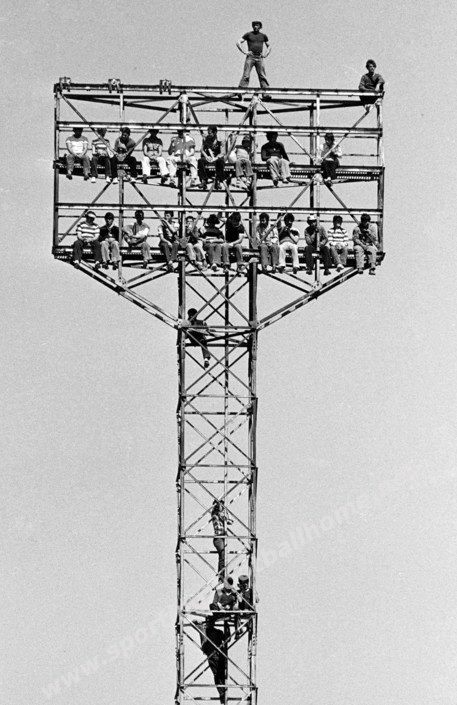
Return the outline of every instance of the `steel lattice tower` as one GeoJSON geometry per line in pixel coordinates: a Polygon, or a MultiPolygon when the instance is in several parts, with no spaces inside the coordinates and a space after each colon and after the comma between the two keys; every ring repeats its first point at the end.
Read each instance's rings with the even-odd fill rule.
{"type": "Polygon", "coordinates": [[[258,332],[352,278],[356,273],[352,253],[344,270],[323,278],[319,254],[315,255],[313,275],[258,271],[258,252],[250,247],[243,251],[248,273],[200,271],[180,254],[175,273],[169,273],[153,238],[152,263],[142,270],[140,252],[123,246],[122,227],[139,207],[150,221],[158,221],[165,209],[177,213],[182,234],[185,215],[237,210],[249,221],[250,236],[254,234],[258,213],[266,210],[274,217],[292,211],[299,220],[314,210],[324,225],[335,212],[357,221],[362,211],[369,213],[377,224],[381,246],[377,264],[383,260],[382,233],[384,173],[381,100],[364,112],[357,90],[270,89],[271,100],[266,103],[255,89],[243,90],[245,100],[238,99],[238,88],[174,86],[167,80],[155,85],[125,85],[113,78],[106,84],[74,84],[63,78],[55,87],[54,222],[53,257],[70,263],[76,225],[90,207],[99,216],[110,209],[119,220],[122,264],[118,272],[96,269],[89,254],[79,270],[176,330],[179,380],[177,414],[179,460],[176,481],[178,507],[176,657],[177,671],[176,704],[202,700],[256,704],[257,700],[256,667],[257,627],[256,578],[257,537],[256,524],[257,461],[256,454],[257,394],[256,379],[258,332]],[[155,173],[144,186],[127,181],[126,171],[119,174],[119,186],[105,183],[96,195],[80,179],[65,183],[65,137],[75,125],[93,131],[102,125],[113,131],[128,123],[138,149],[152,125],[168,136],[178,130],[202,134],[208,125],[216,125],[223,136],[249,133],[254,140],[253,185],[247,192],[226,181],[222,191],[189,188],[187,169],[181,166],[177,190],[160,184],[155,173]],[[223,536],[226,574],[248,574],[253,597],[249,609],[228,611],[222,619],[208,608],[218,579],[210,509],[216,499],[224,502],[227,521],[223,536]],[[292,159],[292,183],[286,187],[274,188],[259,157],[260,135],[273,129],[298,150],[292,159]],[[335,185],[325,186],[319,178],[318,140],[328,129],[334,132],[337,143],[353,144],[353,164],[340,167],[335,185]],[[191,336],[199,326],[188,327],[186,311],[191,305],[198,310],[198,318],[211,329],[208,337],[209,367],[204,367],[201,348],[191,336]],[[202,643],[209,644],[220,667],[218,693],[207,652],[202,652],[202,643]],[[170,313],[170,279],[177,279],[175,307],[170,313]],[[208,619],[223,638],[215,642],[207,629],[208,619]]]}

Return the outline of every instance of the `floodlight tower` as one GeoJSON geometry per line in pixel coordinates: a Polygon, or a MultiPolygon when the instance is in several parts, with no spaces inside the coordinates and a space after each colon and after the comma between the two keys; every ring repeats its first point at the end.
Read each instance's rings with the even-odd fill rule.
{"type": "MultiPolygon", "coordinates": [[[[357,275],[352,250],[343,270],[322,274],[319,250],[314,255],[313,272],[260,270],[255,238],[257,215],[266,210],[273,220],[293,211],[297,224],[313,211],[323,225],[336,213],[357,224],[363,211],[377,224],[379,239],[378,265],[383,259],[383,198],[384,180],[382,95],[363,94],[374,102],[363,108],[359,91],[311,89],[271,89],[268,103],[253,89],[244,90],[244,101],[236,87],[174,86],[166,79],[155,85],[126,85],[114,78],[103,84],[73,83],[66,77],[55,86],[54,224],[53,257],[71,263],[76,226],[90,208],[100,218],[107,209],[117,215],[122,262],[117,272],[95,266],[90,251],[77,269],[176,330],[179,380],[177,414],[178,439],[177,506],[178,510],[176,655],[177,677],[175,704],[198,700],[256,704],[257,700],[256,665],[257,633],[256,567],[257,549],[256,514],[257,475],[256,442],[257,404],[256,371],[259,332],[357,275]],[[223,189],[204,191],[189,182],[188,163],[178,164],[178,189],[162,184],[156,171],[139,186],[123,163],[119,163],[119,185],[104,180],[101,190],[76,179],[66,183],[65,138],[76,125],[94,133],[101,125],[112,131],[128,123],[135,142],[134,155],[141,158],[141,144],[151,127],[159,128],[162,138],[181,129],[186,134],[205,131],[212,124],[233,145],[243,133],[252,136],[253,183],[247,188],[238,187],[233,180],[233,165],[226,163],[223,189]],[[246,271],[200,269],[180,251],[173,272],[165,265],[154,231],[151,235],[151,261],[143,265],[140,250],[124,246],[123,231],[137,208],[144,209],[147,223],[159,223],[165,210],[174,210],[183,237],[186,215],[226,214],[234,209],[242,214],[250,237],[243,253],[246,271]],[[291,156],[291,183],[275,188],[259,152],[262,132],[278,131],[291,156]],[[333,184],[324,184],[320,175],[319,140],[326,131],[333,131],[336,145],[344,143],[346,156],[333,184]],[[248,576],[250,589],[243,603],[228,604],[229,610],[215,609],[213,593],[222,576],[237,578],[241,572],[248,576]],[[214,506],[223,507],[223,520],[216,552],[212,515],[214,506]],[[191,326],[186,313],[191,306],[199,311],[191,326]]],[[[298,246],[301,266],[304,246],[298,246]]],[[[74,176],[82,174],[77,165],[74,176]]]]}

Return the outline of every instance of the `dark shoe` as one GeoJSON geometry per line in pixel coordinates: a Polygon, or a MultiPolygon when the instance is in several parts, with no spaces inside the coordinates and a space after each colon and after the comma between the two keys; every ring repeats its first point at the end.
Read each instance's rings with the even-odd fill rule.
{"type": "Polygon", "coordinates": [[[102,264],[102,268],[104,269],[108,269],[109,266],[107,262],[105,262],[102,264]]]}
{"type": "Polygon", "coordinates": [[[160,180],[161,185],[162,185],[166,184],[169,178],[169,177],[167,174],[166,176],[162,176],[160,180]]]}
{"type": "Polygon", "coordinates": [[[280,266],[279,265],[277,269],[279,273],[283,273],[285,269],[285,267],[280,266]]]}
{"type": "Polygon", "coordinates": [[[363,274],[364,272],[363,268],[358,268],[357,271],[358,274],[363,274]]]}
{"type": "Polygon", "coordinates": [[[168,271],[173,272],[174,270],[173,264],[170,261],[167,265],[168,271]]]}
{"type": "Polygon", "coordinates": [[[101,266],[101,263],[99,262],[95,262],[94,267],[94,268],[97,272],[100,268],[101,266]]]}
{"type": "Polygon", "coordinates": [[[293,269],[293,273],[296,274],[297,274],[299,270],[297,269],[299,268],[294,267],[293,269]]]}
{"type": "Polygon", "coordinates": [[[142,180],[143,184],[147,184],[148,181],[147,176],[143,175],[142,178],[142,180]]]}
{"type": "Polygon", "coordinates": [[[147,268],[148,266],[148,262],[146,261],[144,261],[142,265],[143,268],[147,268]]]}
{"type": "Polygon", "coordinates": [[[237,94],[232,95],[233,99],[238,100],[242,100],[242,95],[241,93],[237,93],[237,94]]]}
{"type": "Polygon", "coordinates": [[[207,369],[210,365],[210,360],[207,358],[205,358],[204,361],[204,368],[207,369]]]}
{"type": "Polygon", "coordinates": [[[308,275],[312,275],[313,274],[313,270],[308,268],[306,271],[307,276],[308,275]]]}
{"type": "Polygon", "coordinates": [[[262,99],[265,101],[271,101],[272,99],[272,97],[268,94],[263,94],[262,99]]]}
{"type": "Polygon", "coordinates": [[[89,179],[89,175],[84,175],[84,181],[90,180],[89,179]]]}
{"type": "Polygon", "coordinates": [[[112,268],[113,270],[117,270],[119,265],[118,262],[114,262],[113,264],[112,262],[112,268]]]}
{"type": "Polygon", "coordinates": [[[370,267],[369,274],[372,275],[376,275],[376,268],[372,267],[371,269],[370,267]]]}
{"type": "Polygon", "coordinates": [[[201,181],[201,189],[205,191],[207,190],[208,186],[207,181],[201,181]]]}
{"type": "Polygon", "coordinates": [[[71,180],[73,177],[71,172],[67,172],[66,174],[66,178],[71,180]]]}
{"type": "Polygon", "coordinates": [[[330,270],[326,269],[324,271],[324,276],[327,276],[331,274],[330,270]]]}
{"type": "Polygon", "coordinates": [[[273,179],[273,184],[276,188],[278,185],[278,181],[277,179],[273,179]]]}
{"type": "Polygon", "coordinates": [[[73,260],[73,265],[75,268],[79,268],[80,266],[80,261],[75,260],[74,262],[73,260]]]}

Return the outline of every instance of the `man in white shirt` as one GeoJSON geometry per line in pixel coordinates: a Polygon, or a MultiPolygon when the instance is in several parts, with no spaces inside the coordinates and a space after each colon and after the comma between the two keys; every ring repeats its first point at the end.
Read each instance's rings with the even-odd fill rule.
{"type": "Polygon", "coordinates": [[[84,180],[88,180],[90,172],[90,160],[88,155],[89,143],[87,137],[82,134],[83,130],[79,127],[75,127],[73,130],[73,135],[69,136],[66,141],[66,145],[68,152],[66,155],[67,170],[66,177],[71,180],[74,167],[75,161],[79,161],[82,163],[84,180]]]}
{"type": "Polygon", "coordinates": [[[172,138],[168,151],[169,156],[167,161],[170,177],[170,185],[177,186],[176,179],[177,165],[189,165],[190,169],[190,186],[195,186],[197,178],[197,159],[195,155],[195,143],[193,139],[189,134],[184,135],[184,130],[178,130],[177,137],[172,138]]]}
{"type": "Polygon", "coordinates": [[[343,218],[336,214],[333,218],[333,227],[329,229],[327,233],[328,239],[328,244],[334,262],[339,273],[346,265],[349,245],[349,237],[346,229],[342,227],[343,218]]]}

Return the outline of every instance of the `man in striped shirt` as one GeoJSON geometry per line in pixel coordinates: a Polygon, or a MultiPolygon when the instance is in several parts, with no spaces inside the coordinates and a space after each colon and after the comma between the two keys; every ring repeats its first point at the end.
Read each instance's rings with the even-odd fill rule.
{"type": "Polygon", "coordinates": [[[71,180],[75,162],[77,160],[82,163],[84,180],[88,180],[90,172],[90,160],[88,154],[89,143],[87,137],[82,134],[83,130],[79,127],[75,127],[73,130],[73,135],[69,136],[66,141],[66,145],[68,152],[66,155],[67,170],[66,177],[71,180]]]}
{"type": "Polygon", "coordinates": [[[98,174],[98,163],[103,164],[106,182],[111,183],[111,170],[110,147],[109,140],[105,137],[107,129],[102,127],[97,129],[97,133],[99,136],[93,139],[91,147],[92,151],[91,173],[92,175],[91,181],[95,184],[98,174]]]}
{"type": "Polygon", "coordinates": [[[349,237],[346,229],[342,227],[342,217],[336,214],[333,218],[333,227],[328,230],[328,246],[330,247],[330,251],[338,272],[342,270],[345,265],[346,267],[349,243],[349,237]]]}
{"type": "Polygon", "coordinates": [[[73,263],[75,267],[79,267],[83,254],[83,250],[85,246],[90,245],[94,257],[96,270],[100,268],[101,264],[101,245],[99,239],[100,230],[99,226],[95,224],[95,219],[96,215],[94,211],[88,210],[85,216],[85,221],[78,224],[76,232],[76,239],[73,245],[73,263]]]}

